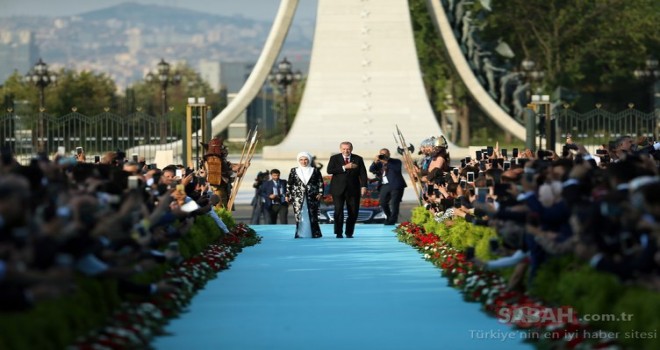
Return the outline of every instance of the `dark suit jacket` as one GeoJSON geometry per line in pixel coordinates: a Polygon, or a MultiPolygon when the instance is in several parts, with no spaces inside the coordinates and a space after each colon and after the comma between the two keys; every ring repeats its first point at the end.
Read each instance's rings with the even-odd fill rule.
{"type": "MultiPolygon", "coordinates": [[[[407,187],[407,185],[403,177],[402,172],[402,164],[401,160],[397,159],[390,158],[387,164],[387,171],[385,175],[391,188],[401,189],[407,187]]],[[[382,175],[383,162],[373,162],[370,167],[369,171],[377,176],[379,180],[379,188],[382,184],[382,175]]]]}
{"type": "Polygon", "coordinates": [[[359,167],[356,169],[343,170],[344,160],[343,155],[340,153],[330,157],[327,168],[328,174],[332,175],[330,186],[330,193],[334,195],[346,192],[356,195],[360,195],[360,187],[367,187],[368,181],[366,169],[363,158],[355,154],[350,155],[350,159],[351,163],[356,163],[359,167]]]}
{"type": "MultiPolygon", "coordinates": [[[[259,188],[258,192],[261,197],[265,199],[264,206],[268,211],[273,204],[269,196],[274,193],[273,190],[275,185],[273,180],[268,180],[263,183],[259,188]]],[[[287,181],[280,178],[279,182],[280,186],[281,200],[286,197],[287,191],[287,181]]],[[[287,204],[285,201],[281,204],[287,204]]]]}

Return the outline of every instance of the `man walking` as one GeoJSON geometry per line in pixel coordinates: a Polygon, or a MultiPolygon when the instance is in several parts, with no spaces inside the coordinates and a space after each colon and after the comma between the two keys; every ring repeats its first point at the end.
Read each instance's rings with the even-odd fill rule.
{"type": "Polygon", "coordinates": [[[361,196],[366,194],[367,186],[367,174],[365,165],[362,157],[352,153],[353,146],[350,142],[346,141],[340,144],[340,153],[330,157],[328,164],[327,171],[332,177],[330,184],[330,192],[333,197],[334,209],[334,232],[337,238],[343,238],[344,212],[344,205],[347,209],[346,228],[345,233],[347,238],[353,238],[354,230],[358,215],[361,196]]]}
{"type": "Polygon", "coordinates": [[[384,225],[395,225],[398,219],[400,205],[405,187],[407,186],[402,174],[402,163],[399,159],[390,158],[390,151],[383,147],[370,166],[369,171],[377,177],[379,181],[379,199],[380,205],[387,217],[384,225]]]}
{"type": "Polygon", "coordinates": [[[288,204],[285,199],[287,192],[287,181],[280,178],[280,172],[277,168],[270,171],[271,176],[271,180],[266,181],[259,187],[259,194],[264,200],[264,209],[269,215],[269,224],[277,224],[278,216],[280,224],[288,224],[288,204]]]}

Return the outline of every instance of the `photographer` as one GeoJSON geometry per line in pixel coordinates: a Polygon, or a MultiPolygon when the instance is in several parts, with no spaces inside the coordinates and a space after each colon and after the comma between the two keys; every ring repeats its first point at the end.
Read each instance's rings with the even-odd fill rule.
{"type": "Polygon", "coordinates": [[[379,152],[370,166],[368,170],[378,178],[379,198],[380,205],[387,217],[384,225],[395,225],[398,219],[400,203],[402,199],[404,190],[407,186],[402,174],[402,163],[400,160],[391,158],[389,149],[383,148],[379,152]]]}
{"type": "Polygon", "coordinates": [[[253,198],[251,202],[253,209],[250,224],[255,225],[261,224],[263,219],[263,223],[267,223],[268,221],[266,212],[264,208],[265,199],[259,195],[259,189],[263,183],[269,180],[269,172],[267,169],[265,172],[258,172],[252,187],[256,190],[253,198]]]}
{"type": "Polygon", "coordinates": [[[285,199],[287,195],[287,181],[280,178],[280,172],[277,168],[270,171],[271,176],[271,180],[263,182],[258,191],[259,195],[264,199],[264,210],[270,214],[270,224],[276,224],[279,216],[280,224],[288,224],[288,203],[285,199]]]}

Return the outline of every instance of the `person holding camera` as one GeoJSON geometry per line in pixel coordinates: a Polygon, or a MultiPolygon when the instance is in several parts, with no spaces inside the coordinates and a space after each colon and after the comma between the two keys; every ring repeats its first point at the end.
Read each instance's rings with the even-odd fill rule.
{"type": "Polygon", "coordinates": [[[398,219],[400,203],[401,202],[404,190],[407,186],[402,174],[402,161],[390,157],[390,151],[386,148],[382,148],[370,166],[368,170],[378,178],[379,198],[380,205],[387,217],[384,225],[395,225],[398,219]]]}
{"type": "Polygon", "coordinates": [[[255,188],[255,194],[251,202],[253,209],[250,224],[252,225],[256,225],[269,222],[269,215],[264,209],[265,199],[259,195],[259,190],[262,184],[269,180],[269,170],[258,173],[253,184],[253,188],[255,188]]]}
{"type": "Polygon", "coordinates": [[[271,180],[263,182],[259,190],[259,194],[264,200],[264,209],[270,216],[270,224],[276,224],[278,219],[280,224],[287,224],[288,208],[288,202],[286,201],[287,191],[287,181],[280,178],[280,172],[277,168],[270,171],[271,176],[271,180]]]}

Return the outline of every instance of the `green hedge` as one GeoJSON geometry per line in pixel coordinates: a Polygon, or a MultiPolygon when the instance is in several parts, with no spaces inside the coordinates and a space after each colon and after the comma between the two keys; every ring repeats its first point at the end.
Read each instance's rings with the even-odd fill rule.
{"type": "MultiPolygon", "coordinates": [[[[115,280],[78,276],[75,283],[76,289],[73,295],[53,300],[39,302],[33,309],[22,312],[0,314],[0,349],[24,350],[43,349],[64,349],[78,337],[103,326],[122,301],[117,291],[115,280]]],[[[197,217],[190,231],[179,240],[179,246],[183,257],[188,258],[201,252],[210,244],[217,241],[223,234],[210,216],[202,215],[197,217]]],[[[166,263],[153,270],[136,276],[132,279],[143,284],[158,280],[169,267],[166,263]]],[[[228,212],[222,210],[217,212],[230,229],[236,225],[228,212]]]]}
{"type": "Polygon", "coordinates": [[[601,318],[605,315],[619,317],[624,313],[631,316],[628,321],[618,321],[602,320],[589,322],[596,329],[619,333],[617,338],[623,346],[639,349],[660,349],[660,339],[658,339],[658,330],[660,330],[660,294],[652,291],[635,286],[624,285],[612,274],[596,271],[589,266],[570,257],[563,257],[554,259],[543,265],[533,283],[531,293],[550,303],[573,306],[579,314],[595,315],[601,318]],[[642,339],[635,332],[651,332],[651,339],[642,339]]]}
{"type": "MultiPolygon", "coordinates": [[[[530,294],[550,304],[572,306],[578,314],[594,316],[602,318],[612,315],[621,318],[622,313],[632,315],[628,321],[601,320],[588,322],[595,328],[610,332],[618,332],[617,340],[626,348],[645,349],[660,349],[659,331],[660,327],[660,294],[640,287],[624,285],[613,275],[596,271],[588,265],[569,256],[551,259],[541,266],[531,287],[530,294]],[[648,338],[642,340],[639,332],[645,332],[648,338]]],[[[481,259],[488,260],[495,258],[490,253],[488,240],[497,235],[494,229],[471,224],[462,219],[453,219],[450,227],[434,221],[427,209],[419,207],[413,210],[411,221],[440,236],[454,247],[461,250],[468,246],[475,246],[475,255],[481,259]]],[[[502,275],[510,274],[510,270],[503,270],[502,275]]]]}

